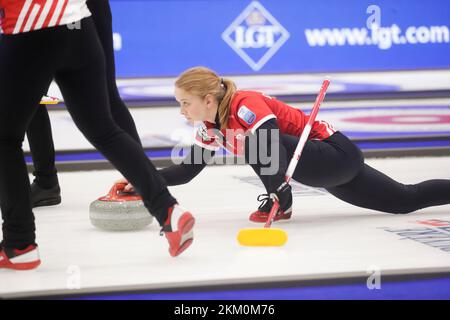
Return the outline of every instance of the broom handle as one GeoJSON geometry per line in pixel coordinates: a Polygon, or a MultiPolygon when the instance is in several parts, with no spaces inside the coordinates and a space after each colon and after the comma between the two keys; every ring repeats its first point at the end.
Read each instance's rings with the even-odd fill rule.
{"type": "Polygon", "coordinates": [[[321,104],[325,98],[326,92],[330,83],[330,79],[325,79],[322,84],[322,86],[313,106],[313,108],[311,112],[307,123],[300,137],[300,139],[295,150],[292,158],[286,172],[286,182],[289,183],[295,170],[302,153],[304,146],[307,141],[314,122],[319,110],[321,104]]]}
{"type": "MultiPolygon", "coordinates": [[[[308,138],[314,122],[319,110],[321,104],[325,98],[326,92],[330,83],[330,79],[325,79],[322,84],[322,86],[314,104],[307,123],[301,134],[300,139],[295,150],[292,158],[287,169],[285,178],[287,183],[289,183],[295,170],[301,155],[304,147],[308,138]]],[[[267,221],[264,227],[269,228],[272,223],[276,213],[278,212],[279,206],[279,202],[275,200],[267,221]]]]}

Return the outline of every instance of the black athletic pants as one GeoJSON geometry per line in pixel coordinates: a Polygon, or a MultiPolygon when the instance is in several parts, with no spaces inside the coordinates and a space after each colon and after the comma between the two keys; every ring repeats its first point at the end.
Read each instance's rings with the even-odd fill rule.
{"type": "MultiPolygon", "coordinates": [[[[117,125],[131,136],[136,142],[141,143],[132,116],[120,96],[117,88],[115,74],[115,65],[113,41],[112,21],[112,17],[109,0],[88,0],[87,4],[92,15],[105,56],[106,66],[106,75],[108,91],[112,116],[117,125]]],[[[51,125],[46,107],[42,105],[38,109],[28,128],[27,135],[33,159],[35,180],[38,185],[44,188],[50,188],[56,185],[58,181],[55,163],[55,153],[52,135],[51,125]]]]}
{"type": "Polygon", "coordinates": [[[54,78],[62,92],[68,110],[77,126],[90,142],[133,184],[144,199],[144,204],[162,225],[167,215],[167,208],[176,202],[167,189],[164,182],[137,142],[116,125],[112,117],[109,102],[104,55],[92,17],[81,20],[81,28],[71,30],[65,26],[45,29],[17,35],[2,35],[0,39],[0,206],[2,213],[4,246],[20,248],[35,242],[35,223],[30,201],[30,186],[22,148],[22,144],[26,130],[37,108],[42,95],[54,78]]]}
{"type": "MultiPolygon", "coordinates": [[[[293,179],[308,186],[322,187],[338,198],[346,202],[357,206],[389,213],[409,213],[425,207],[450,204],[450,180],[431,180],[416,184],[406,185],[394,180],[364,163],[363,155],[357,146],[341,133],[337,132],[329,138],[322,141],[316,140],[311,140],[306,143],[297,167],[293,175],[293,179]]],[[[289,161],[299,141],[298,137],[287,135],[281,135],[281,141],[286,151],[289,161]]],[[[251,165],[266,187],[270,185],[270,177],[260,175],[259,165],[251,165]]]]}

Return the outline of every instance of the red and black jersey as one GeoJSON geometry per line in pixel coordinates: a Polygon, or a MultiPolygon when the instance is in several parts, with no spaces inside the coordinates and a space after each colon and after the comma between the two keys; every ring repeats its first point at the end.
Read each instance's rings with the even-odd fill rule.
{"type": "MultiPolygon", "coordinates": [[[[274,98],[267,96],[262,93],[253,91],[237,91],[231,102],[230,115],[227,126],[228,130],[216,130],[214,124],[205,121],[197,131],[195,142],[198,146],[216,151],[220,146],[236,154],[243,155],[245,135],[249,133],[254,133],[262,124],[271,119],[276,119],[281,134],[286,134],[299,137],[303,131],[308,121],[309,116],[299,109],[290,106],[274,98]]],[[[308,139],[313,139],[322,140],[328,138],[337,131],[331,125],[324,121],[315,121],[308,139]]]]}
{"type": "Polygon", "coordinates": [[[16,34],[51,27],[70,24],[78,21],[91,15],[86,4],[86,0],[0,0],[0,12],[1,10],[0,21],[1,31],[6,34],[16,34]]]}

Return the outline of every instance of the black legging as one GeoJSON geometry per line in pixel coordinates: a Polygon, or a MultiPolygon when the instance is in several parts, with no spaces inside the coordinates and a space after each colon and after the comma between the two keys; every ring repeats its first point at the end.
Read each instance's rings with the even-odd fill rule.
{"type": "Polygon", "coordinates": [[[36,110],[41,97],[53,79],[55,79],[63,95],[67,108],[76,124],[89,141],[134,185],[143,198],[145,205],[162,225],[167,216],[167,208],[177,202],[167,190],[163,180],[145,154],[141,146],[127,134],[117,126],[112,117],[109,104],[104,55],[92,17],[81,20],[81,28],[70,30],[65,25],[16,35],[2,35],[0,39],[0,205],[3,221],[3,238],[5,247],[22,247],[35,242],[35,223],[30,201],[30,187],[22,147],[25,132],[36,110]]]}
{"type": "MultiPolygon", "coordinates": [[[[112,16],[110,6],[108,0],[88,0],[87,4],[92,14],[100,41],[105,55],[106,67],[106,75],[108,91],[112,116],[115,122],[136,141],[141,144],[139,136],[133,119],[128,109],[121,98],[116,84],[112,26],[112,16]]],[[[55,164],[55,153],[52,135],[51,125],[46,107],[40,106],[30,124],[27,131],[27,135],[33,160],[34,168],[33,174],[36,178],[36,183],[42,187],[46,188],[50,188],[57,184],[57,174],[55,164]]]]}
{"type": "MultiPolygon", "coordinates": [[[[389,213],[409,213],[425,207],[450,204],[450,180],[430,180],[418,184],[408,185],[402,184],[394,180],[364,163],[364,159],[361,150],[343,134],[337,132],[329,138],[322,141],[316,140],[311,140],[306,143],[297,167],[293,175],[294,180],[312,187],[322,187],[338,198],[346,202],[357,206],[389,213]]],[[[289,160],[292,155],[299,141],[298,137],[286,135],[281,135],[281,141],[286,150],[289,160]]],[[[267,189],[268,183],[268,176],[259,176],[267,189]]],[[[259,175],[259,165],[252,165],[253,169],[259,175]]]]}
{"type": "Polygon", "coordinates": [[[34,174],[36,183],[43,188],[51,188],[58,183],[57,172],[55,165],[55,151],[50,121],[46,106],[41,104],[37,109],[27,129],[27,136],[33,161],[34,169],[33,176],[34,174]]]}

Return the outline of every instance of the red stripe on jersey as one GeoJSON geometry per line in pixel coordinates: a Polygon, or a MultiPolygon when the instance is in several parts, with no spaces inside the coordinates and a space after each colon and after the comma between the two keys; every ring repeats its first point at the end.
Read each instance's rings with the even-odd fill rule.
{"type": "Polygon", "coordinates": [[[51,20],[56,9],[59,0],[47,0],[49,1],[53,1],[52,5],[47,16],[43,25],[43,28],[47,28],[48,27],[51,20]]]}
{"type": "Polygon", "coordinates": [[[44,2],[40,7],[40,8],[35,18],[34,19],[33,25],[31,26],[31,30],[34,30],[43,11],[44,7],[44,2]]]}
{"type": "Polygon", "coordinates": [[[57,21],[56,25],[59,25],[66,9],[68,2],[68,0],[64,0],[64,3],[62,8],[61,11],[60,15],[57,21]]]}
{"type": "MultiPolygon", "coordinates": [[[[31,4],[21,25],[19,32],[23,32],[23,30],[24,30],[28,20],[30,17],[30,15],[34,6],[34,4],[31,4]]],[[[25,9],[24,7],[23,10],[25,9]]]]}
{"type": "Polygon", "coordinates": [[[1,0],[0,4],[0,8],[3,12],[3,15],[0,19],[0,26],[5,34],[15,34],[47,28],[75,22],[91,15],[86,4],[86,0],[1,0]]]}
{"type": "Polygon", "coordinates": [[[19,7],[20,4],[17,4],[17,6],[13,8],[11,8],[11,11],[15,10],[14,14],[17,15],[17,19],[13,25],[11,25],[11,32],[21,32],[25,26],[28,17],[30,13],[33,6],[33,4],[32,0],[28,0],[24,1],[22,6],[19,7]]]}
{"type": "Polygon", "coordinates": [[[336,131],[334,127],[330,124],[327,122],[325,122],[327,125],[330,131],[328,132],[333,133],[337,132],[336,131]]]}

